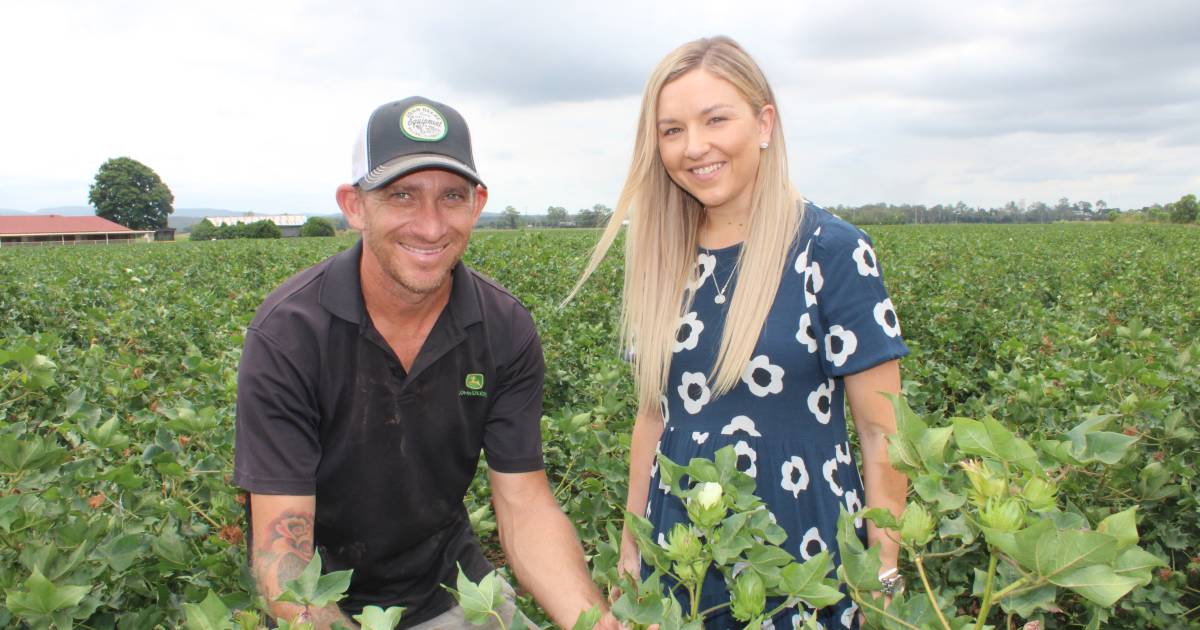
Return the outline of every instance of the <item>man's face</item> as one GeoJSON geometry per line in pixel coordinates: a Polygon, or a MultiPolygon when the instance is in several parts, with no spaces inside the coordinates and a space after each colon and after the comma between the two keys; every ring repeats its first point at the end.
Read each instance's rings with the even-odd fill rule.
{"type": "Polygon", "coordinates": [[[400,177],[384,187],[370,191],[358,191],[350,187],[343,200],[343,191],[339,189],[339,200],[351,226],[361,231],[364,243],[364,282],[383,282],[381,288],[413,302],[418,302],[435,293],[444,286],[454,265],[458,262],[468,243],[470,233],[486,201],[487,190],[456,174],[439,170],[425,170],[400,177]]]}

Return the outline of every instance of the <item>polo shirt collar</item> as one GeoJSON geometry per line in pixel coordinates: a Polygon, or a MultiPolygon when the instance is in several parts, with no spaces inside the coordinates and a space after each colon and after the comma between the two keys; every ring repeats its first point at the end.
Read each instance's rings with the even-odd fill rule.
{"type": "MultiPolygon", "coordinates": [[[[366,311],[361,289],[360,268],[363,244],[360,238],[352,247],[334,256],[325,274],[319,297],[321,305],[332,314],[347,321],[361,325],[366,322],[366,311]]],[[[447,306],[454,321],[461,329],[483,320],[474,275],[461,260],[451,271],[453,280],[450,299],[447,306]]]]}

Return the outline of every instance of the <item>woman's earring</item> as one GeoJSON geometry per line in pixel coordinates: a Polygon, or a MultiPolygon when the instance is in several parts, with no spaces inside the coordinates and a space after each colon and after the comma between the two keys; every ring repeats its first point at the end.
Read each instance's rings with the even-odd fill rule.
{"type": "Polygon", "coordinates": [[[769,144],[767,142],[763,142],[760,144],[760,148],[764,150],[768,148],[769,144]]]}

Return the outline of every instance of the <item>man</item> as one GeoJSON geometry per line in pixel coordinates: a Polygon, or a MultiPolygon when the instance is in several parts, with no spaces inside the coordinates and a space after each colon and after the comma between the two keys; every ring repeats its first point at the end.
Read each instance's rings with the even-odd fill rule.
{"type": "MultiPolygon", "coordinates": [[[[486,454],[494,508],[502,546],[518,579],[558,625],[571,627],[580,613],[603,602],[587,571],[576,533],[552,496],[543,469],[539,429],[544,365],[539,339],[528,311],[502,287],[459,263],[488,192],[475,169],[467,125],[452,107],[414,96],[376,108],[356,146],[352,184],[339,186],[336,199],[349,224],[363,235],[358,244],[290,278],[266,299],[248,329],[239,373],[235,482],[249,492],[252,567],[260,592],[272,601],[319,550],[325,571],[354,569],[349,594],[341,603],[313,612],[291,604],[271,604],[276,616],[310,618],[320,627],[349,620],[365,606],[405,606],[402,627],[443,628],[463,626],[461,611],[443,585],[454,585],[459,567],[475,581],[492,569],[471,530],[463,502],[482,449],[486,454]]],[[[509,589],[506,615],[515,612],[509,589]]]]}

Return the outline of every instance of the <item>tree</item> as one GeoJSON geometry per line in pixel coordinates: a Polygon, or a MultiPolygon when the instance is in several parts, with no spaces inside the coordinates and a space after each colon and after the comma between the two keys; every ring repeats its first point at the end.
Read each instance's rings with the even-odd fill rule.
{"type": "Polygon", "coordinates": [[[596,226],[602,226],[606,224],[612,216],[613,210],[605,205],[597,203],[593,205],[592,212],[593,212],[596,226]]]}
{"type": "Polygon", "coordinates": [[[167,227],[167,216],[173,212],[173,194],[153,170],[141,163],[128,157],[112,158],[101,165],[89,190],[89,202],[96,210],[96,215],[135,230],[161,229],[167,227]]]}
{"type": "Polygon", "coordinates": [[[1193,194],[1183,195],[1179,201],[1169,204],[1171,221],[1178,223],[1192,223],[1197,221],[1198,215],[1200,215],[1200,204],[1198,204],[1196,195],[1193,194]]]}
{"type": "Polygon", "coordinates": [[[547,208],[547,222],[549,226],[557,226],[568,221],[569,215],[568,211],[564,207],[551,206],[547,208]]]}
{"type": "Polygon", "coordinates": [[[283,237],[280,229],[274,222],[267,220],[260,220],[242,226],[243,234],[239,236],[246,238],[259,239],[267,238],[276,239],[283,237]]]}
{"type": "Polygon", "coordinates": [[[211,240],[215,238],[217,227],[206,218],[192,226],[190,232],[190,239],[195,241],[206,240],[211,240]]]}
{"type": "Polygon", "coordinates": [[[596,218],[594,213],[591,209],[583,208],[576,212],[575,219],[576,225],[580,227],[595,227],[596,223],[596,218]]]}
{"type": "Polygon", "coordinates": [[[503,225],[512,229],[519,227],[519,221],[520,213],[513,206],[509,205],[504,210],[502,214],[502,225],[503,225]]]}
{"type": "Polygon", "coordinates": [[[334,236],[336,232],[332,223],[327,220],[320,217],[309,217],[300,229],[300,236],[305,237],[329,237],[334,236]]]}

